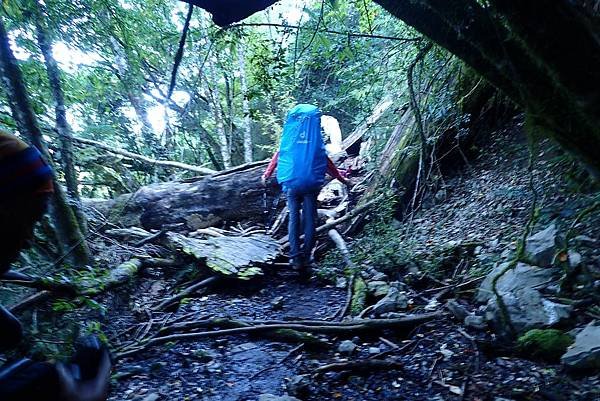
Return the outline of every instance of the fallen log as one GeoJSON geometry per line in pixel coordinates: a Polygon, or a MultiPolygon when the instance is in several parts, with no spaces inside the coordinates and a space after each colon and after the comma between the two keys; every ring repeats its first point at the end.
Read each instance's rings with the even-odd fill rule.
{"type": "Polygon", "coordinates": [[[218,225],[223,223],[250,220],[261,222],[265,216],[265,204],[269,204],[277,193],[277,188],[274,184],[263,188],[260,178],[264,170],[265,162],[259,162],[231,171],[225,171],[214,175],[183,181],[177,181],[154,184],[142,187],[133,194],[125,194],[110,200],[84,199],[84,205],[91,210],[96,210],[106,217],[108,221],[124,227],[136,226],[147,230],[180,225],[184,229],[191,231],[218,225]]]}

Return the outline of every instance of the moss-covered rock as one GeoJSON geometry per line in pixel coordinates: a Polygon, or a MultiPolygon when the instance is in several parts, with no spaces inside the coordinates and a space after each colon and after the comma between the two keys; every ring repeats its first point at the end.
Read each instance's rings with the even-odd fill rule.
{"type": "Polygon", "coordinates": [[[517,344],[521,353],[526,356],[534,358],[541,359],[552,362],[557,362],[565,352],[568,347],[572,344],[574,340],[570,335],[566,334],[559,330],[553,329],[533,329],[518,338],[517,344]]]}

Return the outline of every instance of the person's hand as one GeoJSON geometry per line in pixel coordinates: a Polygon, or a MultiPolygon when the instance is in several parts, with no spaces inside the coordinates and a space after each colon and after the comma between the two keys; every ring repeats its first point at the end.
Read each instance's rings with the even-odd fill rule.
{"type": "Polygon", "coordinates": [[[108,352],[104,351],[100,361],[97,374],[93,379],[85,380],[77,380],[66,366],[58,363],[56,367],[58,373],[61,386],[61,401],[106,401],[108,394],[108,388],[111,368],[111,364],[108,352]]]}

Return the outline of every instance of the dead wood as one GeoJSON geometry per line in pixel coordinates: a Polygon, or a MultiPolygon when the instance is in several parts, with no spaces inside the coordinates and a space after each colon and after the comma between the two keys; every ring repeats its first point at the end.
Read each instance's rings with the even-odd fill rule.
{"type": "Polygon", "coordinates": [[[143,162],[155,166],[167,167],[187,170],[202,175],[207,175],[216,173],[216,171],[205,167],[195,166],[180,162],[167,160],[159,160],[120,149],[114,147],[97,141],[72,136],[70,139],[74,141],[76,144],[92,146],[102,149],[110,153],[119,155],[131,159],[143,162]]]}
{"type": "MultiPolygon", "coordinates": [[[[282,340],[302,342],[308,345],[312,344],[305,335],[306,333],[340,335],[354,335],[358,333],[392,329],[396,332],[408,332],[420,324],[442,316],[441,311],[407,316],[402,318],[390,319],[367,319],[345,322],[329,322],[321,321],[316,325],[302,321],[293,321],[281,323],[255,323],[258,321],[245,321],[225,319],[210,319],[200,322],[189,323],[185,325],[178,324],[179,329],[186,329],[202,327],[232,327],[224,329],[209,331],[170,334],[152,338],[135,348],[117,355],[117,359],[125,358],[152,346],[174,341],[186,341],[231,335],[269,333],[268,336],[282,340]]],[[[319,339],[314,339],[313,343],[322,343],[319,339]]],[[[167,330],[173,330],[172,326],[167,330]]]]}
{"type": "Polygon", "coordinates": [[[238,236],[230,237],[226,236],[209,238],[205,240],[191,238],[175,233],[170,232],[165,235],[167,243],[170,248],[184,253],[193,257],[204,264],[216,275],[246,280],[263,273],[259,266],[273,261],[280,253],[280,247],[277,241],[270,237],[263,234],[255,234],[248,236],[238,236]]]}
{"type": "Polygon", "coordinates": [[[186,288],[180,292],[176,295],[163,301],[154,307],[153,310],[158,311],[164,310],[171,305],[180,301],[185,298],[190,296],[202,289],[205,289],[210,286],[216,283],[220,278],[216,276],[212,276],[205,279],[186,288]]]}
{"type": "Polygon", "coordinates": [[[363,372],[368,373],[374,370],[403,370],[404,368],[400,362],[385,360],[367,359],[365,360],[353,361],[334,363],[322,366],[315,369],[315,373],[319,374],[325,372],[334,371],[338,372],[343,371],[363,372]]]}
{"type": "Polygon", "coordinates": [[[143,186],[133,194],[125,194],[110,200],[84,200],[85,208],[96,209],[110,221],[125,227],[137,226],[147,230],[178,226],[185,230],[191,231],[233,222],[252,220],[263,223],[266,196],[268,205],[278,191],[275,186],[262,187],[260,178],[264,170],[264,163],[256,163],[204,177],[196,177],[190,180],[159,183],[143,186]]]}

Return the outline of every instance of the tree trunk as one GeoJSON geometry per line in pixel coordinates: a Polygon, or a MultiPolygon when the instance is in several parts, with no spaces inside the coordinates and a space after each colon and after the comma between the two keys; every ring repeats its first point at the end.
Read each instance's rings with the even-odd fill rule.
{"type": "Polygon", "coordinates": [[[529,0],[516,2],[505,0],[491,0],[492,6],[485,7],[475,0],[416,0],[410,1],[374,0],[391,13],[427,36],[433,41],[455,54],[526,110],[532,122],[542,129],[542,134],[551,137],[581,160],[596,178],[600,179],[600,96],[597,90],[600,85],[600,42],[598,38],[599,27],[592,17],[568,0],[556,0],[543,4],[529,0]]]}
{"type": "Polygon", "coordinates": [[[218,82],[211,59],[207,63],[207,70],[208,72],[207,83],[209,90],[212,105],[211,106],[212,111],[215,122],[215,127],[220,148],[224,168],[227,169],[231,166],[231,155],[227,136],[224,127],[222,117],[223,113],[220,103],[220,99],[218,87],[218,82]]]}
{"type": "MultiPolygon", "coordinates": [[[[46,145],[32,109],[22,75],[9,44],[8,37],[2,20],[0,17],[0,69],[3,85],[7,95],[13,117],[19,130],[32,144],[38,148],[48,163],[53,166],[52,160],[48,153],[46,145]]],[[[71,208],[68,204],[61,185],[55,180],[55,190],[50,206],[52,219],[55,226],[59,240],[64,249],[68,252],[67,256],[71,262],[77,265],[86,265],[89,260],[89,251],[87,244],[71,208]]]]}
{"type": "Polygon", "coordinates": [[[244,44],[240,42],[237,49],[241,86],[241,91],[243,99],[242,105],[243,111],[243,130],[244,160],[246,164],[253,161],[251,127],[250,110],[248,94],[248,89],[246,76],[245,53],[244,44]]]}
{"type": "Polygon", "coordinates": [[[134,195],[128,194],[106,201],[89,201],[85,204],[99,211],[110,220],[124,226],[138,226],[148,230],[167,228],[172,229],[193,230],[220,225],[224,223],[248,220],[261,221],[265,217],[266,205],[271,205],[276,194],[276,188],[272,187],[265,188],[261,185],[260,178],[268,161],[251,163],[250,165],[192,181],[181,181],[160,183],[142,187],[134,195]]]}
{"type": "Polygon", "coordinates": [[[72,139],[72,131],[66,117],[66,109],[62,87],[60,80],[60,72],[57,63],[52,54],[52,47],[48,32],[44,25],[43,6],[37,1],[33,6],[34,10],[36,31],[38,43],[43,55],[49,82],[55,106],[56,129],[59,135],[61,158],[62,166],[67,189],[67,193],[70,199],[70,203],[77,218],[81,230],[84,235],[87,231],[87,221],[85,215],[81,209],[81,202],[78,187],[78,180],[77,173],[75,169],[72,139]]]}
{"type": "Polygon", "coordinates": [[[154,156],[160,154],[160,146],[148,116],[146,103],[136,92],[132,85],[133,77],[131,76],[129,64],[126,53],[119,42],[113,35],[109,38],[115,57],[115,64],[128,99],[132,106],[139,121],[142,125],[141,132],[144,144],[151,155],[154,156]]]}

